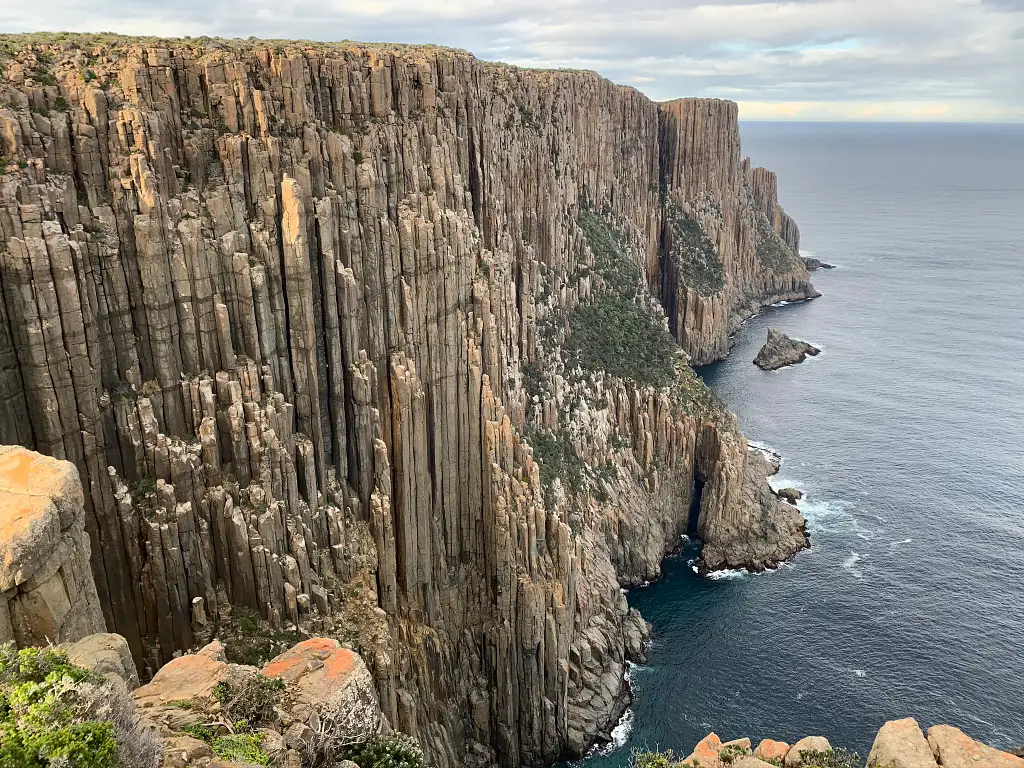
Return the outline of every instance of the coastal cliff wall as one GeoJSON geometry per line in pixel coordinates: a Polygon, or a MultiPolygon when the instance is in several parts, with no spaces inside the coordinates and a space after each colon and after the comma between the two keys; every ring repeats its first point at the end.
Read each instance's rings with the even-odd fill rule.
{"type": "Polygon", "coordinates": [[[73,462],[81,475],[96,584],[107,627],[125,636],[144,673],[230,629],[233,607],[255,610],[273,632],[291,629],[344,638],[362,649],[390,723],[417,737],[437,766],[537,765],[579,752],[614,721],[627,701],[623,678],[627,658],[640,656],[646,627],[619,587],[658,576],[661,557],[688,531],[703,537],[717,565],[768,566],[805,545],[799,515],[773,497],[734,420],[696,378],[667,332],[696,364],[721,357],[739,320],[765,303],[813,294],[797,256],[798,232],[775,200],[774,177],[740,161],[735,104],[695,99],[661,105],[590,73],[521,70],[441,48],[214,41],[138,41],[70,36],[47,44],[6,37],[0,59],[0,439],[73,462]]]}

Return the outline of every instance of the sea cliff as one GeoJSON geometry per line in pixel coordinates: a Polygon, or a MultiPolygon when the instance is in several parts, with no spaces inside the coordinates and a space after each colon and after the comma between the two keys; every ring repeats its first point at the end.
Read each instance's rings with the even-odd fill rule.
{"type": "Polygon", "coordinates": [[[388,723],[416,737],[436,766],[540,765],[582,751],[614,721],[625,704],[624,665],[641,654],[646,626],[620,589],[658,576],[661,558],[687,532],[702,538],[717,567],[767,567],[806,545],[802,523],[767,488],[764,468],[729,415],[689,367],[723,357],[741,320],[767,303],[813,297],[795,224],[778,205],[775,176],[741,159],[735,104],[689,98],[661,104],[589,72],[522,70],[441,48],[269,41],[166,40],[66,35],[0,38],[0,438],[74,464],[84,487],[84,522],[104,625],[124,636],[145,679],[178,654],[235,632],[250,649],[269,638],[336,637],[360,649],[388,723]],[[238,619],[242,612],[259,617],[248,638],[238,619]]]}

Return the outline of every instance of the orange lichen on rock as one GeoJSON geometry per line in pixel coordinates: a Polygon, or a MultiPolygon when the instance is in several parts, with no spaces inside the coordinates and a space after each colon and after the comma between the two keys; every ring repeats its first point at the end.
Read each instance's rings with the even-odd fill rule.
{"type": "Polygon", "coordinates": [[[754,751],[754,756],[763,760],[783,760],[791,748],[788,743],[765,738],[761,741],[754,751]]]}
{"type": "Polygon", "coordinates": [[[214,641],[195,654],[187,655],[174,659],[160,669],[150,683],[136,690],[133,695],[139,706],[145,708],[158,707],[173,701],[186,701],[196,699],[212,699],[215,686],[227,675],[229,668],[225,659],[223,645],[218,641],[214,641]]]}
{"type": "Polygon", "coordinates": [[[321,693],[326,695],[343,685],[356,670],[359,658],[352,650],[342,647],[337,640],[322,638],[312,638],[296,645],[270,661],[263,667],[263,674],[269,677],[279,677],[291,684],[295,684],[309,694],[321,693]]]}

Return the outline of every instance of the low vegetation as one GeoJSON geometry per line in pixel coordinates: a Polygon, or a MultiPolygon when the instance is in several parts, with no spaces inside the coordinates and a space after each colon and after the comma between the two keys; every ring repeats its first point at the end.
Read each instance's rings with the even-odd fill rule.
{"type": "Polygon", "coordinates": [[[141,726],[133,703],[125,690],[86,670],[71,664],[62,652],[53,648],[17,650],[9,644],[0,647],[0,768],[156,768],[161,752],[158,741],[141,726]]]}
{"type": "Polygon", "coordinates": [[[758,261],[763,267],[778,273],[784,273],[802,266],[802,263],[797,255],[785,244],[774,230],[767,218],[762,215],[758,223],[758,241],[755,251],[758,261]]]}
{"type": "Polygon", "coordinates": [[[579,307],[569,315],[570,335],[566,345],[567,360],[591,371],[604,371],[615,376],[631,379],[639,384],[661,388],[671,384],[675,376],[675,360],[679,353],[678,345],[650,310],[620,296],[601,296],[591,303],[579,307]]]}
{"type": "Polygon", "coordinates": [[[358,747],[347,752],[346,757],[362,768],[424,768],[424,757],[422,749],[414,739],[400,732],[395,732],[386,736],[373,737],[358,747]]]}
{"type": "Polygon", "coordinates": [[[274,629],[255,610],[242,606],[232,606],[231,622],[221,626],[217,634],[224,644],[226,657],[230,663],[250,665],[258,667],[299,642],[301,638],[297,631],[280,630],[274,629]]]}
{"type": "Polygon", "coordinates": [[[674,266],[679,272],[685,285],[702,295],[709,296],[721,291],[725,285],[724,267],[714,245],[699,222],[687,216],[674,206],[670,206],[667,213],[671,234],[671,244],[669,256],[674,266]]]}
{"type": "Polygon", "coordinates": [[[662,316],[651,306],[639,266],[627,253],[628,245],[621,234],[595,211],[585,208],[580,211],[578,222],[594,258],[593,271],[605,289],[571,311],[568,317],[569,335],[565,345],[566,361],[570,367],[577,365],[586,370],[606,373],[658,388],[668,386],[674,379],[678,346],[665,327],[662,316]]]}

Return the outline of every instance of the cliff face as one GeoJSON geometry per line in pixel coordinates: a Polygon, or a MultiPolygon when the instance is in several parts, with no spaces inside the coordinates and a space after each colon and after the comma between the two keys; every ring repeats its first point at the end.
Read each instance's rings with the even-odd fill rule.
{"type": "Polygon", "coordinates": [[[762,168],[752,168],[748,160],[741,160],[737,105],[732,102],[702,99],[682,99],[662,104],[660,128],[663,188],[667,198],[663,237],[661,295],[674,334],[696,366],[723,358],[729,351],[729,337],[745,319],[767,305],[781,300],[794,301],[817,297],[799,254],[799,231],[794,221],[778,206],[776,174],[762,168]]]}
{"type": "MultiPolygon", "coordinates": [[[[812,295],[806,271],[796,257],[797,229],[775,202],[774,176],[741,163],[734,104],[689,100],[660,106],[588,72],[524,71],[436,48],[189,41],[124,42],[74,36],[45,46],[9,37],[0,59],[0,155],[6,157],[0,183],[0,438],[73,462],[81,474],[96,583],[108,628],[125,635],[139,664],[151,673],[179,650],[196,647],[230,625],[231,604],[256,609],[275,629],[294,626],[360,643],[391,724],[417,737],[437,766],[536,765],[582,749],[621,711],[626,656],[639,654],[645,624],[627,605],[619,585],[655,577],[663,554],[688,530],[744,559],[779,509],[733,420],[663,343],[664,322],[695,363],[722,357],[738,320],[768,301],[812,295]]],[[[771,564],[804,544],[797,526],[746,564],[771,564]]]]}

